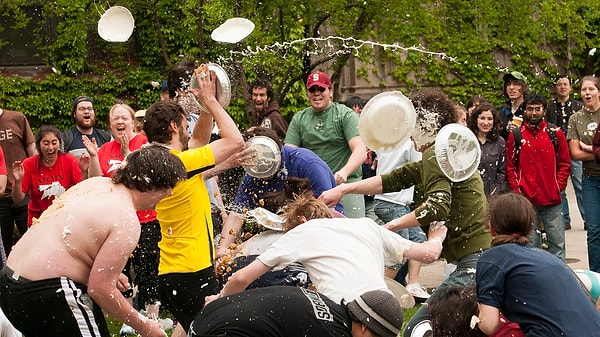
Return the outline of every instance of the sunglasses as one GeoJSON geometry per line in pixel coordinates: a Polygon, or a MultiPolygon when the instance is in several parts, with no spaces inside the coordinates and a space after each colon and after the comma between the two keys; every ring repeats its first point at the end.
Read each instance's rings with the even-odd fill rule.
{"type": "Polygon", "coordinates": [[[322,93],[323,92],[328,88],[324,88],[316,85],[311,87],[307,90],[311,93],[314,93],[318,91],[322,93]]]}

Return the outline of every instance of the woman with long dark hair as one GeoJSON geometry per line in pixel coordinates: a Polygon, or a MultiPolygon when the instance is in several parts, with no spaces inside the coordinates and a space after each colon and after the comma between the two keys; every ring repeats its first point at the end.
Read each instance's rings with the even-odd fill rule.
{"type": "Polygon", "coordinates": [[[60,150],[62,141],[61,133],[56,127],[49,125],[43,125],[37,131],[35,143],[38,154],[22,161],[15,161],[12,165],[12,172],[15,180],[11,195],[15,203],[21,202],[28,193],[31,199],[28,205],[28,227],[32,226],[34,222],[52,203],[54,199],[62,194],[69,188],[82,180],[82,173],[77,158],[60,150]]]}
{"type": "Polygon", "coordinates": [[[500,132],[502,127],[500,118],[494,107],[488,102],[479,105],[474,109],[468,121],[468,126],[478,138],[481,149],[481,160],[478,169],[484,183],[484,190],[485,194],[488,199],[494,195],[502,193],[507,190],[506,177],[506,163],[505,142],[504,138],[500,137],[500,132]]]}

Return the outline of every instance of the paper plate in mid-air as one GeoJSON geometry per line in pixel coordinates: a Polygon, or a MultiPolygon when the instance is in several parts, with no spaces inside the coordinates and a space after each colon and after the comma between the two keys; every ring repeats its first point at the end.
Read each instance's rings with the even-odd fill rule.
{"type": "Polygon", "coordinates": [[[134,26],[135,24],[134,19],[130,11],[126,8],[122,6],[114,6],[107,9],[98,22],[98,33],[101,38],[109,42],[123,42],[127,41],[133,32],[134,26]]]}
{"type": "Polygon", "coordinates": [[[255,26],[253,22],[244,18],[236,17],[227,20],[222,24],[218,27],[211,33],[211,37],[214,41],[226,43],[236,43],[241,41],[251,34],[255,26]]]}
{"type": "Polygon", "coordinates": [[[469,178],[477,169],[480,161],[481,151],[478,140],[474,133],[468,128],[456,123],[445,125],[438,133],[435,142],[435,147],[436,159],[443,173],[453,182],[460,182],[469,178]]]}
{"type": "Polygon", "coordinates": [[[376,152],[389,152],[403,145],[409,138],[415,127],[416,119],[415,109],[409,99],[399,91],[392,91],[378,94],[369,100],[362,110],[359,121],[359,129],[361,137],[366,146],[376,152]]]}

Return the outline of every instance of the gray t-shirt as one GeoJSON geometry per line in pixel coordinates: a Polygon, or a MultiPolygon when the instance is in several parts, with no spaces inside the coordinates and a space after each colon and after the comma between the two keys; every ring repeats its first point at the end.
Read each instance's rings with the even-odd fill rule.
{"type": "MultiPolygon", "coordinates": [[[[591,145],[596,130],[600,121],[600,110],[590,112],[584,109],[582,109],[570,116],[568,127],[567,136],[567,140],[576,139],[585,144],[591,145]]],[[[586,161],[583,161],[583,170],[584,174],[592,176],[600,176],[600,165],[594,160],[590,160],[586,161]]]]}

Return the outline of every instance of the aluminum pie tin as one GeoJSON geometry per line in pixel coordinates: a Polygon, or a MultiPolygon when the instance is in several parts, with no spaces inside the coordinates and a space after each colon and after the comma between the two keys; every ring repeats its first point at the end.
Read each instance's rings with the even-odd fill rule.
{"type": "MultiPolygon", "coordinates": [[[[207,64],[209,70],[214,71],[217,77],[216,82],[216,97],[220,105],[225,109],[227,108],[230,103],[231,99],[231,83],[229,78],[227,74],[224,69],[220,66],[213,63],[207,64]]],[[[190,82],[190,88],[195,89],[199,89],[199,88],[195,72],[191,77],[190,82]]],[[[201,102],[197,102],[203,112],[208,112],[208,110],[201,102]]]]}
{"type": "Polygon", "coordinates": [[[249,139],[247,142],[255,154],[254,165],[244,166],[247,173],[253,177],[260,178],[270,178],[279,170],[281,163],[281,153],[276,142],[270,138],[265,136],[256,136],[249,139]]]}
{"type": "Polygon", "coordinates": [[[409,138],[415,127],[416,119],[416,115],[414,107],[408,98],[398,91],[391,91],[378,94],[369,100],[364,107],[360,116],[359,125],[359,129],[361,138],[367,147],[377,152],[390,152],[402,146],[409,138]]]}

